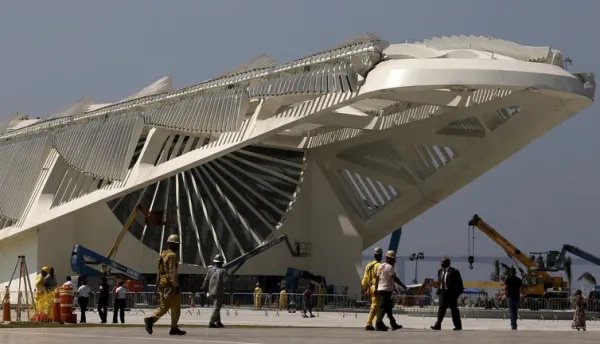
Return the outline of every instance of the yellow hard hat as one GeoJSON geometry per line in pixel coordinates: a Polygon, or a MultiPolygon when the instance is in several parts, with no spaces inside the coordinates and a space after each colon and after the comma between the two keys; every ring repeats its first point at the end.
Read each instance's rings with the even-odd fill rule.
{"type": "Polygon", "coordinates": [[[41,270],[47,273],[48,273],[50,272],[50,268],[45,266],[41,268],[41,270]]]}
{"type": "Polygon", "coordinates": [[[396,257],[395,251],[393,250],[389,250],[388,252],[387,250],[386,256],[387,258],[391,258],[395,259],[396,257]]]}
{"type": "Polygon", "coordinates": [[[178,235],[174,234],[173,234],[169,236],[167,240],[167,243],[171,243],[180,244],[180,239],[178,235]]]}

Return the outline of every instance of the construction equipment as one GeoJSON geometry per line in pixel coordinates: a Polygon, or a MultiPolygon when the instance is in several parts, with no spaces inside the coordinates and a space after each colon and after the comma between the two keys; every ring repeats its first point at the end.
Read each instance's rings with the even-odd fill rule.
{"type": "Polygon", "coordinates": [[[138,285],[142,278],[140,273],[113,260],[124,237],[138,217],[141,213],[144,217],[144,221],[146,225],[161,225],[166,224],[165,213],[160,211],[151,211],[138,204],[133,210],[125,222],[120,232],[107,255],[104,256],[80,245],[75,245],[71,253],[71,267],[73,272],[88,276],[112,276],[123,279],[130,279],[125,281],[129,285],[138,285]],[[112,272],[114,268],[117,272],[112,272]]]}
{"type": "Polygon", "coordinates": [[[281,243],[285,243],[292,257],[296,257],[300,254],[292,246],[289,240],[285,234],[284,234],[259,246],[243,255],[227,263],[223,267],[228,270],[234,269],[228,273],[232,275],[244,265],[246,261],[253,257],[270,249],[281,243]]]}
{"type": "Polygon", "coordinates": [[[562,277],[551,276],[547,272],[537,270],[538,264],[527,255],[522,252],[476,214],[475,214],[469,222],[469,254],[468,261],[470,265],[469,268],[472,269],[475,260],[474,253],[474,228],[476,227],[493,241],[501,247],[514,262],[522,277],[523,283],[523,292],[525,296],[532,297],[538,297],[546,295],[546,289],[551,288],[566,288],[567,284],[562,277]],[[521,266],[525,267],[525,271],[521,266]]]}
{"type": "MultiPolygon", "coordinates": [[[[538,259],[538,264],[537,271],[561,271],[565,270],[566,253],[570,253],[578,257],[596,265],[600,267],[600,258],[581,249],[575,246],[571,245],[565,244],[560,252],[556,251],[540,252],[538,259]],[[545,263],[542,254],[546,254],[545,263]]],[[[538,253],[531,253],[534,254],[538,254],[538,253]]]]}
{"type": "Polygon", "coordinates": [[[75,272],[87,276],[101,276],[106,275],[106,266],[111,270],[111,275],[118,278],[129,279],[138,281],[142,279],[142,275],[138,272],[104,256],[80,245],[75,245],[71,254],[71,269],[75,272]]]}

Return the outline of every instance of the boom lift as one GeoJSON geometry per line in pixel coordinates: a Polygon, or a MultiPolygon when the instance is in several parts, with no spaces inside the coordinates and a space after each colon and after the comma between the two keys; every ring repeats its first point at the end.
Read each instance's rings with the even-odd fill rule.
{"type": "Polygon", "coordinates": [[[128,284],[132,284],[135,281],[142,281],[142,274],[113,260],[123,239],[141,212],[144,215],[146,224],[160,225],[166,222],[161,212],[151,212],[138,205],[134,209],[129,216],[106,257],[80,245],[75,245],[71,253],[71,269],[76,273],[89,276],[97,276],[101,275],[108,276],[112,275],[118,278],[129,279],[128,284]]]}
{"type": "Polygon", "coordinates": [[[470,265],[469,268],[472,269],[475,260],[474,255],[474,228],[476,227],[498,245],[504,249],[508,256],[514,261],[517,268],[522,276],[524,288],[523,292],[526,296],[533,297],[544,296],[547,288],[564,288],[568,284],[560,277],[555,277],[550,275],[546,272],[537,270],[538,265],[528,256],[516,247],[482,219],[476,213],[469,222],[469,255],[468,260],[470,265]],[[523,270],[522,265],[527,271],[523,270]],[[532,273],[528,272],[533,269],[532,273]]]}
{"type": "Polygon", "coordinates": [[[578,257],[596,265],[600,266],[600,258],[585,251],[575,246],[571,245],[565,244],[560,252],[558,251],[551,251],[547,252],[547,256],[546,261],[544,266],[538,266],[537,271],[561,271],[566,270],[564,266],[566,259],[566,254],[570,253],[578,257]]]}

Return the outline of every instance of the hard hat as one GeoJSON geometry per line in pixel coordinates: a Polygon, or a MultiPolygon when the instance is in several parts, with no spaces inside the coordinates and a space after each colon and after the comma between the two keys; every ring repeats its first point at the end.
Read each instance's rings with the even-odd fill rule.
{"type": "Polygon", "coordinates": [[[214,257],[213,262],[216,263],[223,263],[224,260],[221,254],[218,254],[214,257]]]}
{"type": "Polygon", "coordinates": [[[382,248],[378,247],[377,247],[373,250],[373,254],[376,255],[382,255],[383,253],[383,252],[382,248]]]}
{"type": "Polygon", "coordinates": [[[260,285],[260,283],[256,283],[256,287],[259,287],[260,285]]]}
{"type": "Polygon", "coordinates": [[[180,240],[178,235],[177,234],[173,234],[169,236],[167,240],[167,243],[171,243],[180,244],[180,240]]]}
{"type": "Polygon", "coordinates": [[[41,270],[47,273],[48,273],[50,272],[50,268],[45,266],[41,268],[41,270]]]}
{"type": "Polygon", "coordinates": [[[395,251],[393,250],[389,250],[388,252],[387,250],[386,256],[387,258],[391,258],[395,259],[396,257],[395,251]]]}

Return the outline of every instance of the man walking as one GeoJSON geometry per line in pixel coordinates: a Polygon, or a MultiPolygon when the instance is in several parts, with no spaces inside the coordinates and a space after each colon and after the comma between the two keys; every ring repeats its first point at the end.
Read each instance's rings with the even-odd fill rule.
{"type": "Polygon", "coordinates": [[[86,313],[89,302],[90,289],[87,285],[87,281],[83,280],[82,284],[78,289],[78,301],[80,308],[80,323],[86,323],[86,313]]]}
{"type": "MultiPolygon", "coordinates": [[[[376,247],[373,252],[374,260],[366,265],[362,281],[362,288],[365,294],[371,297],[371,303],[370,310],[365,328],[366,331],[374,331],[373,321],[380,311],[380,297],[376,293],[375,285],[377,272],[382,260],[383,252],[380,247],[376,247]]],[[[387,328],[383,323],[382,326],[387,328]]]]}
{"type": "Polygon", "coordinates": [[[377,318],[375,327],[377,331],[387,331],[388,329],[383,323],[384,314],[388,316],[392,330],[397,330],[403,327],[397,323],[393,315],[393,306],[394,308],[393,293],[395,290],[395,284],[400,285],[404,290],[406,287],[398,278],[394,270],[394,266],[396,258],[395,251],[389,250],[386,254],[386,261],[378,267],[376,278],[376,291],[381,299],[381,307],[377,318]]]}
{"type": "MultiPolygon", "coordinates": [[[[121,323],[124,324],[125,315],[126,299],[127,291],[124,286],[124,282],[120,280],[114,294],[113,323],[114,324],[118,323],[118,316],[119,316],[121,323]]],[[[81,283],[85,283],[84,279],[81,283]]]]}
{"type": "Polygon", "coordinates": [[[157,288],[160,299],[160,305],[153,315],[144,319],[146,331],[151,335],[153,332],[153,324],[157,321],[170,310],[171,312],[171,327],[169,335],[184,335],[187,333],[178,328],[178,322],[180,317],[181,299],[178,271],[178,267],[179,263],[177,258],[177,254],[180,244],[180,240],[178,235],[173,234],[168,237],[167,241],[168,249],[163,251],[160,256],[158,261],[157,288]]]}
{"type": "Polygon", "coordinates": [[[447,309],[450,308],[455,331],[462,330],[462,323],[457,303],[458,299],[463,292],[464,287],[460,271],[450,266],[450,258],[443,258],[441,262],[441,268],[438,272],[438,285],[437,294],[439,297],[439,305],[437,319],[436,323],[430,328],[434,330],[441,330],[441,325],[447,309]]]}
{"type": "Polygon", "coordinates": [[[227,271],[223,267],[223,257],[218,253],[213,260],[214,266],[208,270],[203,283],[202,289],[208,292],[209,299],[213,304],[213,311],[209,321],[208,328],[223,328],[224,326],[221,321],[221,317],[220,313],[225,292],[225,283],[229,280],[227,271]]]}
{"type": "Polygon", "coordinates": [[[520,303],[520,297],[522,285],[522,281],[517,275],[517,271],[514,267],[510,269],[510,276],[506,278],[505,283],[505,290],[506,296],[508,300],[508,307],[510,316],[511,326],[512,330],[517,330],[517,322],[518,314],[520,303]]]}
{"type": "Polygon", "coordinates": [[[97,310],[101,320],[101,323],[107,323],[107,317],[109,298],[109,288],[106,277],[102,277],[101,283],[99,287],[98,300],[97,310]]]}

